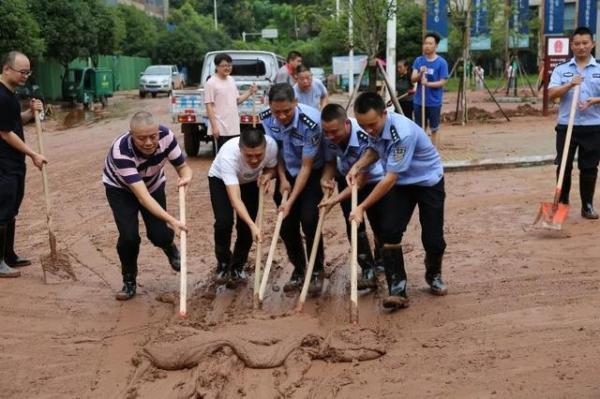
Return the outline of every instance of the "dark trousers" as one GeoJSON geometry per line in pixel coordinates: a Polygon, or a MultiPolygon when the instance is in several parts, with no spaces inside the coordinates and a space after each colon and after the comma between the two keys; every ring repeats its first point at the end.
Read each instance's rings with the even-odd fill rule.
{"type": "MultiPolygon", "coordinates": [[[[211,203],[215,218],[214,227],[214,232],[215,254],[219,264],[225,264],[229,267],[241,269],[246,262],[253,240],[250,228],[246,223],[236,216],[236,226],[237,236],[233,252],[233,257],[230,249],[232,232],[234,223],[234,210],[227,194],[225,183],[221,179],[214,177],[209,177],[209,188],[211,203]]],[[[241,198],[245,205],[252,219],[256,218],[258,207],[259,190],[256,182],[245,183],[240,185],[241,198]]]]}
{"type": "MultiPolygon", "coordinates": [[[[123,276],[134,277],[137,275],[137,259],[139,252],[140,243],[138,213],[141,213],[147,232],[147,236],[151,243],[156,246],[161,248],[165,248],[172,244],[174,239],[174,232],[167,225],[164,221],[156,217],[141,205],[133,193],[127,190],[105,185],[106,189],[106,195],[114,217],[119,233],[117,245],[117,250],[121,263],[123,276]]],[[[150,195],[160,204],[163,209],[166,209],[166,198],[164,185],[150,195]]]]}
{"type": "Polygon", "coordinates": [[[400,244],[407,227],[416,206],[419,206],[419,219],[422,229],[421,238],[425,251],[432,255],[443,255],[446,245],[443,234],[445,193],[443,177],[437,184],[431,187],[412,185],[401,186],[396,185],[381,199],[373,217],[369,216],[369,220],[377,226],[376,231],[382,244],[400,244]]]}
{"type": "Polygon", "coordinates": [[[16,217],[24,197],[25,183],[25,170],[16,172],[5,170],[0,167],[0,224],[10,224],[16,217]]]}
{"type": "MultiPolygon", "coordinates": [[[[281,229],[280,235],[285,245],[289,259],[296,269],[303,271],[306,265],[307,254],[310,254],[314,240],[319,214],[318,205],[322,199],[323,195],[320,184],[322,169],[311,170],[309,178],[304,189],[293,205],[288,215],[284,220],[281,229]],[[300,231],[301,227],[306,241],[306,252],[305,252],[300,231]]],[[[323,270],[324,257],[323,242],[322,237],[319,243],[314,268],[315,272],[323,270]]],[[[278,181],[274,196],[275,203],[279,206],[282,199],[279,189],[279,183],[278,181]]],[[[296,179],[286,172],[287,179],[293,187],[296,179]]]]}
{"type": "MultiPolygon", "coordinates": [[[[600,126],[574,126],[565,168],[565,174],[562,187],[561,202],[568,203],[568,199],[571,185],[571,177],[574,158],[577,151],[578,153],[578,167],[581,177],[595,178],[597,175],[600,156],[600,126]]],[[[555,160],[557,166],[557,176],[562,157],[566,136],[567,125],[556,125],[556,148],[557,156],[555,160]]]]}
{"type": "Polygon", "coordinates": [[[413,104],[412,100],[408,101],[400,101],[399,104],[405,117],[409,118],[409,119],[413,120],[413,104]]]}

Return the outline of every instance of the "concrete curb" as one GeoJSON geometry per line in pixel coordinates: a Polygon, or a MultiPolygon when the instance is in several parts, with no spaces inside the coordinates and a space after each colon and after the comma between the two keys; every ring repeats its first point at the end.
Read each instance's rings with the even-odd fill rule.
{"type": "Polygon", "coordinates": [[[508,168],[527,167],[538,166],[552,164],[555,158],[555,155],[538,155],[534,156],[509,157],[496,159],[486,159],[458,160],[448,161],[444,162],[444,171],[459,171],[482,170],[487,170],[508,168]]]}

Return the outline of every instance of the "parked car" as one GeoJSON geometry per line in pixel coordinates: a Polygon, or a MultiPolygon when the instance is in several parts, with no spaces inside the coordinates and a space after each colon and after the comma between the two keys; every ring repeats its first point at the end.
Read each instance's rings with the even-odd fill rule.
{"type": "Polygon", "coordinates": [[[317,79],[320,80],[327,88],[327,78],[324,69],[319,67],[311,67],[310,70],[313,76],[313,79],[317,79]]]}
{"type": "Polygon", "coordinates": [[[156,97],[158,93],[165,93],[170,95],[173,90],[183,89],[184,85],[183,77],[182,76],[175,65],[151,65],[140,75],[139,84],[139,94],[140,98],[144,98],[148,92],[153,96],[151,97],[156,97]]]}
{"type": "Polygon", "coordinates": [[[240,126],[242,130],[251,129],[254,121],[259,128],[261,124],[256,114],[268,106],[267,93],[280,67],[285,64],[285,59],[271,52],[259,51],[224,50],[206,53],[202,67],[200,88],[196,90],[174,90],[171,97],[171,114],[173,122],[182,123],[181,130],[184,136],[184,147],[188,156],[197,156],[201,142],[212,142],[212,137],[207,135],[207,127],[208,119],[204,102],[204,85],[210,76],[215,73],[214,57],[221,52],[231,55],[233,67],[231,75],[234,79],[240,93],[246,91],[253,82],[257,84],[257,93],[238,106],[240,118],[240,126]]]}

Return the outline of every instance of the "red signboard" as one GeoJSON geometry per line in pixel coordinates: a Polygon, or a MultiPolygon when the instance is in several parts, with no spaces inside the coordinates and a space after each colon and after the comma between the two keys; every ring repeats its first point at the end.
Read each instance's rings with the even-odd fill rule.
{"type": "Polygon", "coordinates": [[[571,59],[569,36],[545,36],[545,54],[544,59],[543,80],[544,84],[543,91],[543,114],[545,117],[548,113],[548,86],[552,72],[557,65],[571,59]]]}

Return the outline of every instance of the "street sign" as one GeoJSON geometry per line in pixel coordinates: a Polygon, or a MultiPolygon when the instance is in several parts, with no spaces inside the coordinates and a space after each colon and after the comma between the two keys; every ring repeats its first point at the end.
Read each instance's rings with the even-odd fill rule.
{"type": "Polygon", "coordinates": [[[261,34],[262,38],[267,39],[274,39],[278,38],[278,30],[276,29],[262,29],[261,34]]]}
{"type": "Polygon", "coordinates": [[[545,117],[548,113],[548,86],[553,70],[559,64],[569,60],[570,56],[570,42],[568,36],[555,36],[551,37],[545,36],[545,51],[543,77],[544,86],[543,87],[543,114],[545,117]]]}

